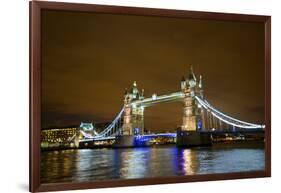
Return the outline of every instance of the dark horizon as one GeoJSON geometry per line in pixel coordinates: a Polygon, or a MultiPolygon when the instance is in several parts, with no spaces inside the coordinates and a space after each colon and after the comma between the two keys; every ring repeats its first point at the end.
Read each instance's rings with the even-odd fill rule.
{"type": "MultiPolygon", "coordinates": [[[[133,81],[137,81],[139,90],[145,88],[145,96],[150,97],[154,92],[158,95],[179,91],[181,78],[188,75],[190,65],[192,65],[197,78],[202,73],[206,99],[212,104],[223,112],[239,119],[255,123],[264,123],[264,94],[265,90],[264,75],[264,27],[262,23],[214,21],[210,20],[182,19],[162,17],[132,16],[58,11],[50,11],[44,10],[42,16],[42,128],[53,126],[62,127],[70,125],[78,125],[82,122],[90,121],[95,122],[110,122],[119,112],[123,105],[123,95],[125,88],[130,88],[133,81]]],[[[182,122],[182,106],[181,102],[161,104],[145,109],[145,128],[154,131],[160,130],[161,128],[170,129],[178,127],[182,122]]]]}

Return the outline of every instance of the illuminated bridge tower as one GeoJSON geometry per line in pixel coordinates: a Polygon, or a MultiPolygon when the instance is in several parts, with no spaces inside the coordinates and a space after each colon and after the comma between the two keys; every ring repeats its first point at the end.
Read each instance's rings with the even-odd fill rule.
{"type": "Polygon", "coordinates": [[[126,88],[124,95],[124,110],[123,121],[122,132],[122,136],[119,136],[117,146],[123,146],[121,147],[128,146],[132,146],[134,137],[136,135],[140,135],[144,134],[144,109],[145,108],[140,105],[132,104],[133,102],[137,100],[141,100],[145,97],[143,95],[144,93],[144,89],[140,95],[137,85],[136,81],[134,81],[132,88],[128,91],[126,88]]]}
{"type": "Polygon", "coordinates": [[[141,94],[140,94],[137,88],[137,86],[136,82],[134,82],[132,87],[129,92],[128,92],[127,88],[124,95],[124,114],[123,131],[123,135],[134,135],[143,134],[144,132],[144,108],[140,105],[138,105],[130,104],[134,101],[143,99],[143,90],[141,94]]]}
{"type": "Polygon", "coordinates": [[[210,136],[207,134],[202,134],[201,132],[205,127],[204,115],[203,110],[200,105],[195,99],[195,96],[199,96],[203,99],[204,95],[203,94],[203,88],[202,75],[198,81],[197,80],[191,65],[189,74],[187,78],[183,77],[181,84],[181,89],[184,95],[183,104],[183,121],[182,125],[180,129],[177,133],[177,145],[182,146],[197,146],[206,145],[210,144],[210,136]]]}

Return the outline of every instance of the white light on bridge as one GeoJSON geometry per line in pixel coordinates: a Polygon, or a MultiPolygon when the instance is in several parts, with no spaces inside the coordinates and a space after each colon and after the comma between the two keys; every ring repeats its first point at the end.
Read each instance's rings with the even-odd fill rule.
{"type": "Polygon", "coordinates": [[[152,100],[156,100],[157,98],[157,94],[155,92],[152,96],[152,100]]]}

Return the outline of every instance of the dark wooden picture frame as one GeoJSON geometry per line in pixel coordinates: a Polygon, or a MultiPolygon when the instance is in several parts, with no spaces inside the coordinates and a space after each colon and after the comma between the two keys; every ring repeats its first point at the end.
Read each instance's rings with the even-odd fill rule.
{"type": "Polygon", "coordinates": [[[50,2],[36,1],[30,2],[30,132],[30,190],[31,192],[44,191],[53,191],[97,188],[114,187],[173,183],[192,182],[199,181],[222,180],[233,179],[250,178],[271,177],[271,16],[266,16],[250,15],[217,13],[190,11],[143,8],[127,7],[111,6],[84,4],[50,2]],[[41,13],[43,9],[86,12],[105,13],[133,15],[154,16],[182,18],[204,19],[213,20],[234,21],[255,22],[259,22],[264,24],[265,35],[264,39],[265,45],[264,51],[265,91],[265,126],[266,124],[265,136],[266,140],[265,145],[265,171],[261,172],[244,172],[220,174],[210,174],[186,176],[168,177],[145,178],[141,179],[111,180],[92,182],[70,183],[40,184],[40,142],[41,120],[41,32],[41,13]]]}

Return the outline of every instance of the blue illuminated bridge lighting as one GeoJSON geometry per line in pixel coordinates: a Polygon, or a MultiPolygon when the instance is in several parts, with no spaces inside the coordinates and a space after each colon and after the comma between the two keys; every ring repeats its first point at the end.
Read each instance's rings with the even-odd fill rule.
{"type": "Polygon", "coordinates": [[[140,139],[149,139],[157,137],[165,137],[176,138],[176,135],[178,134],[174,133],[160,133],[158,134],[153,134],[139,135],[135,136],[135,138],[140,139]]]}
{"type": "MultiPolygon", "coordinates": [[[[146,142],[154,138],[161,137],[172,138],[176,138],[177,136],[177,134],[175,133],[159,133],[157,134],[150,134],[138,135],[134,136],[136,142],[146,142]]],[[[109,137],[94,138],[94,137],[91,138],[89,137],[81,140],[79,140],[84,142],[89,141],[93,141],[93,140],[95,141],[110,140],[116,139],[116,136],[109,136],[109,137]]]]}
{"type": "Polygon", "coordinates": [[[134,145],[137,146],[145,145],[148,141],[154,138],[161,137],[172,138],[176,138],[177,134],[175,133],[160,133],[158,134],[150,134],[142,135],[138,135],[134,137],[134,145]]]}

